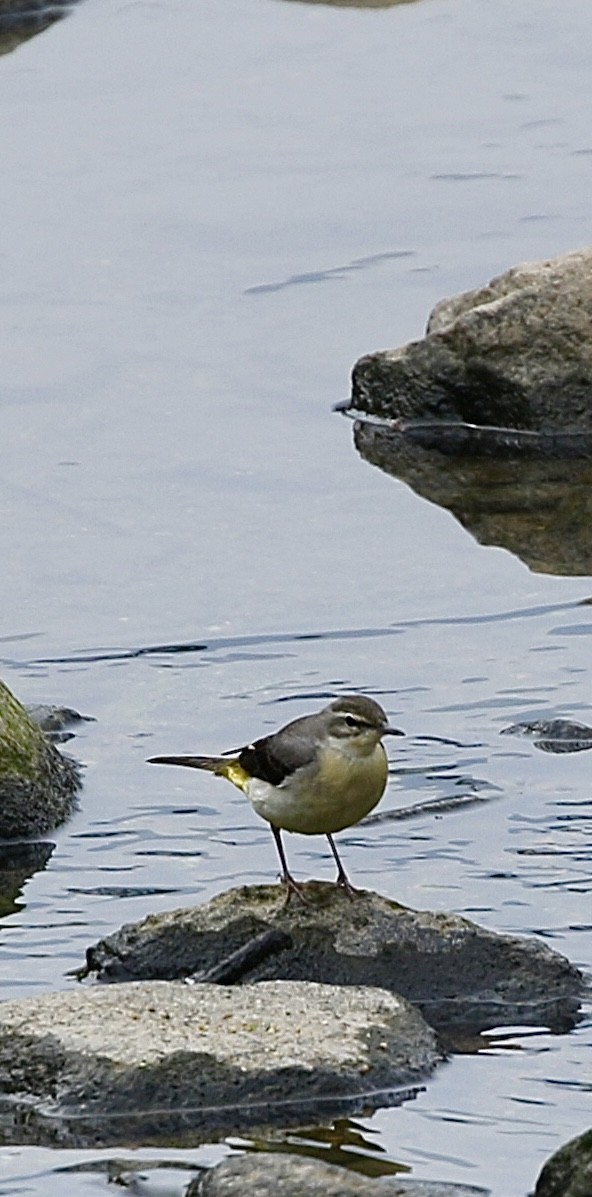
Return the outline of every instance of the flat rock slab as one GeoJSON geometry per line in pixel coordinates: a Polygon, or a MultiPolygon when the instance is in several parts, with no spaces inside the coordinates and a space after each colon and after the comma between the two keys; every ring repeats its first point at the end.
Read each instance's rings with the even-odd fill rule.
{"type": "Polygon", "coordinates": [[[131,1141],[164,1142],[188,1132],[192,1141],[254,1126],[290,1125],[306,1119],[395,1104],[414,1094],[408,1089],[428,1073],[441,1058],[434,1033],[414,1008],[392,993],[370,988],[338,988],[320,984],[276,981],[250,986],[189,985],[161,982],[135,982],[120,986],[85,988],[0,1004],[0,1141],[47,1143],[78,1146],[131,1141]]]}
{"type": "Polygon", "coordinates": [[[295,1154],[254,1154],[224,1160],[190,1184],[186,1197],[298,1197],[487,1197],[487,1190],[459,1184],[424,1181],[395,1177],[374,1179],[318,1160],[302,1158],[295,1154]]]}
{"type": "Polygon", "coordinates": [[[556,1030],[568,1030],[576,1023],[584,983],[581,973],[563,957],[538,941],[497,934],[456,915],[413,911],[372,892],[362,892],[351,902],[335,885],[311,881],[304,886],[308,905],[293,900],[287,907],[281,886],[248,886],[227,891],[203,906],[150,916],[138,924],[129,925],[87,950],[87,969],[103,980],[181,977],[196,973],[205,976],[244,946],[266,932],[282,932],[286,945],[256,964],[242,977],[249,982],[274,979],[318,981],[334,985],[373,986],[400,994],[419,1007],[427,1021],[440,1030],[461,1029],[472,1033],[498,1024],[545,1024],[556,1030]]]}

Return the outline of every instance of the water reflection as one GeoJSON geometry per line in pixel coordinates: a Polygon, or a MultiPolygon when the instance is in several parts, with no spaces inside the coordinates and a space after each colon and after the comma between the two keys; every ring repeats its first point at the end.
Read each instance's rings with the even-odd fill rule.
{"type": "Polygon", "coordinates": [[[528,457],[511,446],[505,456],[487,456],[472,454],[462,450],[449,453],[420,444],[396,427],[357,420],[353,429],[356,448],[367,461],[408,484],[418,495],[450,511],[464,528],[481,544],[501,546],[519,558],[534,572],[565,576],[592,575],[592,462],[585,458],[528,457]]]}
{"type": "Polygon", "coordinates": [[[19,901],[26,883],[35,873],[45,868],[55,848],[55,844],[51,842],[13,842],[0,844],[0,918],[14,914],[22,908],[23,903],[19,901]]]}
{"type": "Polygon", "coordinates": [[[383,1146],[372,1137],[377,1132],[350,1118],[339,1118],[331,1121],[324,1125],[304,1127],[288,1131],[271,1132],[265,1135],[246,1139],[232,1139],[228,1141],[230,1145],[245,1151],[295,1154],[301,1157],[312,1158],[346,1168],[350,1171],[369,1177],[378,1177],[411,1172],[409,1167],[388,1157],[383,1146]]]}

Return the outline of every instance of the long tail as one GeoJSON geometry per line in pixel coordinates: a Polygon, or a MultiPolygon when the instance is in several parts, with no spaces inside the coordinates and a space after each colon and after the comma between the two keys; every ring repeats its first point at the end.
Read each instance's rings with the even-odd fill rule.
{"type": "Polygon", "coordinates": [[[180,756],[158,756],[148,759],[148,763],[175,765],[184,766],[208,771],[218,775],[226,776],[228,771],[229,761],[221,757],[215,757],[182,755],[180,756]]]}
{"type": "Polygon", "coordinates": [[[208,771],[218,776],[224,777],[242,791],[247,792],[250,776],[239,763],[238,757],[177,756],[158,756],[153,758],[149,758],[148,763],[175,765],[183,766],[208,771]]]}

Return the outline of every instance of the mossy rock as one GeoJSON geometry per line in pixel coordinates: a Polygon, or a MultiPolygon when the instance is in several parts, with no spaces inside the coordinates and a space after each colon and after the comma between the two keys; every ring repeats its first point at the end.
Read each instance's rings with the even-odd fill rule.
{"type": "Polygon", "coordinates": [[[0,682],[0,839],[23,839],[41,836],[62,823],[72,814],[80,784],[80,768],[75,762],[61,754],[4,683],[0,682]]]}

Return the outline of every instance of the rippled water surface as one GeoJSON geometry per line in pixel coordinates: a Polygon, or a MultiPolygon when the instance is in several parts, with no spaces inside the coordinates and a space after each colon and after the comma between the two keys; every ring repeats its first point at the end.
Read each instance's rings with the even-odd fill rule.
{"type": "MultiPolygon", "coordinates": [[[[499,734],[511,724],[561,718],[591,725],[590,666],[592,578],[535,573],[506,547],[479,545],[452,515],[357,457],[348,424],[330,410],[347,392],[350,366],[360,354],[420,336],[431,306],[442,296],[481,283],[517,261],[554,255],[589,241],[591,7],[580,0],[431,0],[369,8],[261,0],[157,3],[85,0],[70,16],[0,59],[1,347],[2,677],[24,702],[60,702],[93,716],[69,747],[87,766],[80,811],[55,837],[44,868],[18,878],[2,897],[0,997],[19,997],[68,986],[89,942],[146,913],[203,901],[238,881],[268,881],[278,870],[271,836],[237,792],[208,776],[147,768],[145,757],[164,752],[213,751],[243,743],[341,693],[357,690],[377,696],[407,738],[391,742],[393,776],[381,809],[405,814],[339,836],[353,880],[420,908],[456,911],[495,929],[538,937],[589,971],[592,960],[591,754],[544,752],[530,736],[499,734]]],[[[364,1120],[292,1136],[297,1148],[379,1172],[402,1164],[412,1175],[481,1184],[498,1197],[525,1197],[547,1155],[590,1124],[590,1021],[565,1037],[514,1027],[444,1065],[415,1101],[364,1120]]],[[[114,1155],[147,1163],[164,1152],[62,1152],[0,1147],[0,1194],[77,1195],[108,1191],[99,1163],[114,1155]]],[[[296,875],[333,876],[321,841],[289,837],[288,854],[296,875]]],[[[220,1159],[226,1145],[165,1153],[180,1187],[188,1165],[220,1159]]]]}

